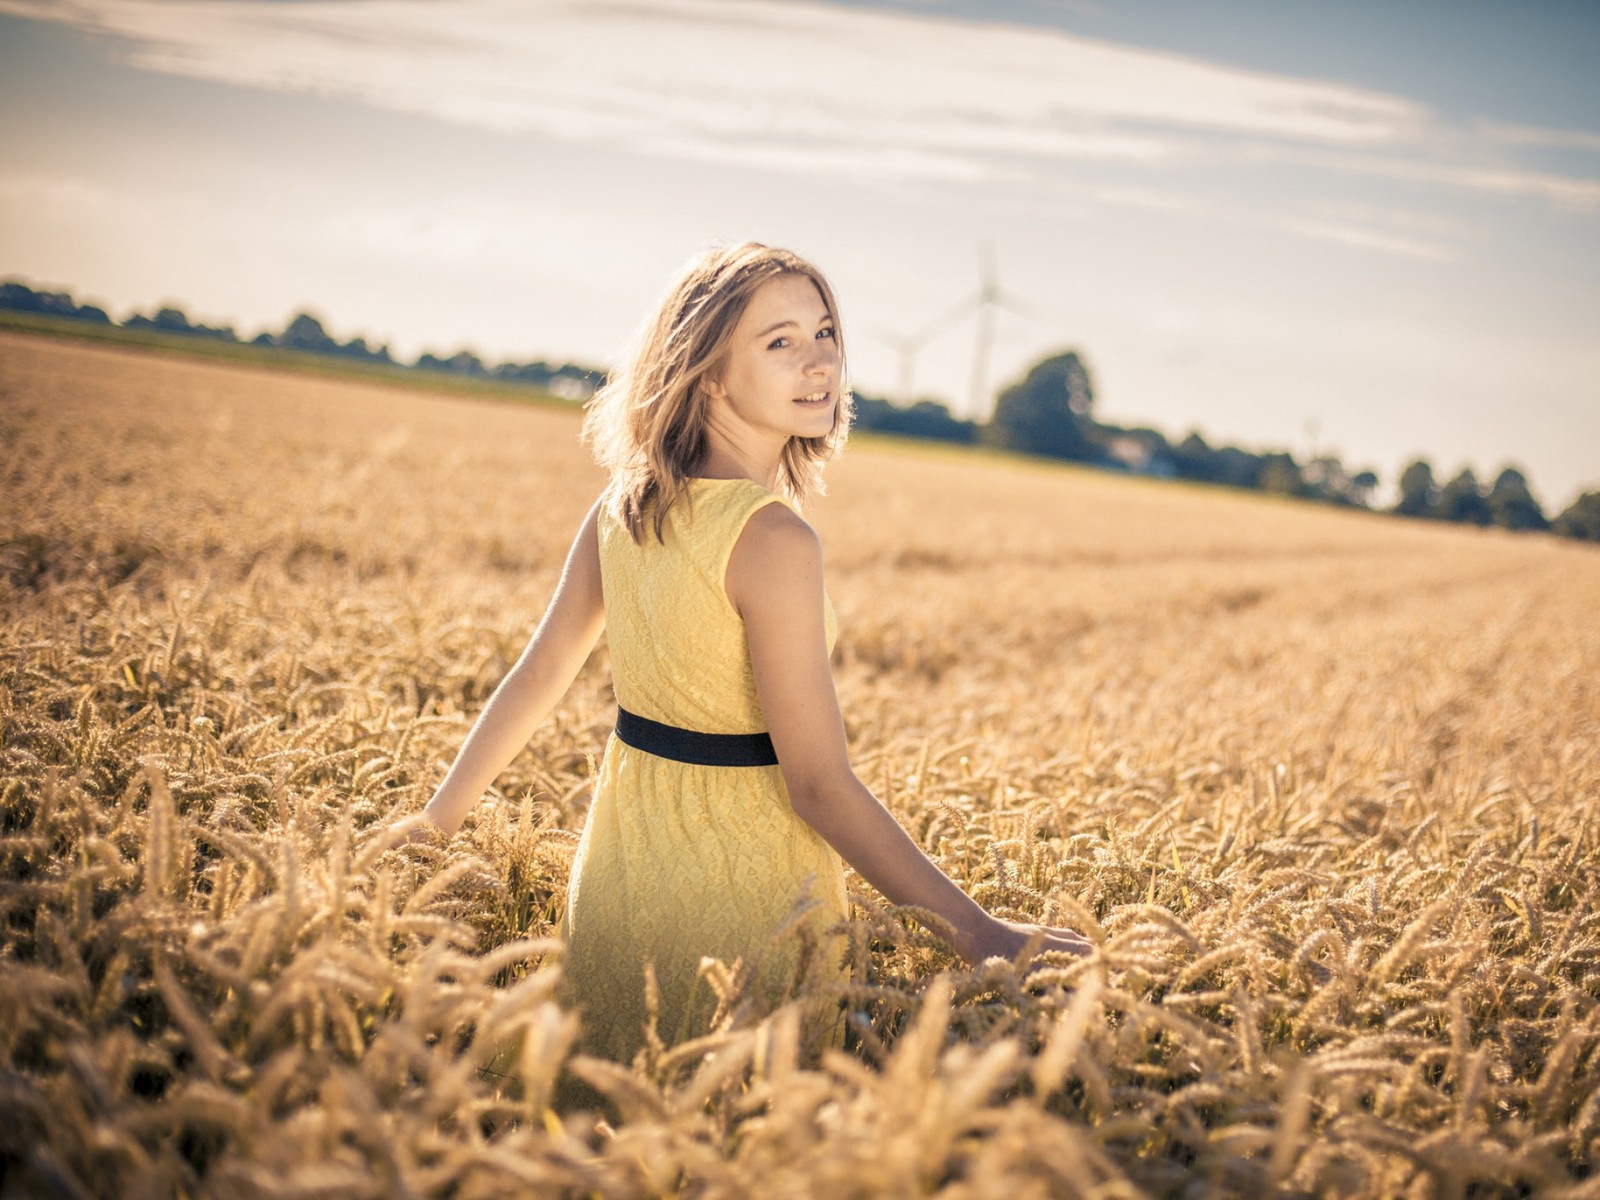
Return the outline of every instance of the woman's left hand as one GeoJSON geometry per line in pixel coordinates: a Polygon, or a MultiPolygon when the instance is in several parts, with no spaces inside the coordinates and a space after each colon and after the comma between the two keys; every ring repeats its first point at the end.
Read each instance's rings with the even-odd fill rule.
{"type": "Polygon", "coordinates": [[[1013,961],[1033,942],[1037,942],[1030,957],[1049,952],[1062,952],[1082,957],[1092,953],[1096,946],[1086,938],[1071,930],[1017,922],[992,917],[969,945],[957,948],[968,962],[978,964],[989,958],[998,957],[1013,961]]]}

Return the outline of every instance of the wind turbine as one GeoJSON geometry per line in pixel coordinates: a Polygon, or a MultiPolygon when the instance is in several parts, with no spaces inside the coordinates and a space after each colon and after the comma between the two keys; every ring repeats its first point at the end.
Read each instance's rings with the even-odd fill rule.
{"type": "Polygon", "coordinates": [[[898,380],[895,395],[896,401],[902,405],[910,405],[914,400],[914,376],[916,356],[925,345],[944,328],[942,324],[935,326],[926,326],[910,335],[899,335],[880,328],[867,328],[864,332],[874,340],[895,350],[899,357],[898,380]]]}
{"type": "Polygon", "coordinates": [[[896,334],[880,327],[869,328],[865,331],[869,337],[895,350],[899,356],[899,371],[895,399],[905,407],[914,402],[914,381],[915,359],[921,349],[972,312],[972,300],[964,300],[961,304],[921,327],[909,335],[896,334]]]}
{"type": "Polygon", "coordinates": [[[995,331],[995,316],[997,308],[1030,319],[1035,315],[1030,305],[1007,292],[1000,286],[992,242],[979,245],[980,284],[978,291],[965,299],[935,325],[941,330],[973,313],[978,315],[969,398],[969,416],[975,419],[981,416],[995,331]]]}
{"type": "Polygon", "coordinates": [[[979,246],[980,285],[977,291],[909,336],[893,334],[881,329],[868,330],[868,336],[896,350],[900,357],[898,398],[903,405],[913,402],[913,377],[916,354],[926,345],[975,312],[978,316],[969,401],[970,415],[975,418],[980,415],[994,336],[995,309],[1000,308],[1024,318],[1032,318],[1035,314],[1029,305],[1005,292],[999,285],[992,244],[984,243],[979,246]]]}

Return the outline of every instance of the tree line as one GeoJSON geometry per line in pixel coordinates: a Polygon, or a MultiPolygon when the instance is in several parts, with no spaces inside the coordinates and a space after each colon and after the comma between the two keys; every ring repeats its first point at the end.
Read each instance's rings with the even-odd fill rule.
{"type": "MultiPolygon", "coordinates": [[[[1119,427],[1094,420],[1094,393],[1089,369],[1077,351],[1067,351],[1049,356],[1029,369],[1023,379],[1003,389],[988,424],[974,429],[974,440],[1013,450],[1153,475],[1252,489],[1331,504],[1370,509],[1380,478],[1372,468],[1352,470],[1332,455],[1315,456],[1302,463],[1287,451],[1254,452],[1231,446],[1213,447],[1196,431],[1174,444],[1155,429],[1119,427]]],[[[1600,490],[1584,493],[1553,519],[1546,516],[1523,470],[1507,464],[1487,487],[1469,466],[1441,484],[1427,459],[1417,459],[1401,470],[1396,503],[1385,511],[1396,515],[1517,530],[1545,530],[1576,539],[1600,541],[1600,490]]]]}
{"type": "Polygon", "coordinates": [[[461,350],[447,357],[425,351],[409,364],[395,357],[386,343],[371,347],[361,335],[342,342],[329,335],[320,318],[305,310],[294,315],[281,332],[264,331],[246,340],[230,325],[212,326],[192,321],[181,309],[163,306],[148,316],[137,312],[118,324],[103,308],[90,304],[78,304],[69,293],[40,291],[14,280],[0,282],[0,309],[81,320],[108,326],[206,338],[226,343],[296,351],[399,369],[433,371],[473,378],[527,384],[569,399],[585,399],[604,379],[603,372],[570,363],[532,362],[487,364],[471,351],[461,350]]]}
{"type": "MultiPolygon", "coordinates": [[[[1089,367],[1077,350],[1050,354],[1001,391],[988,422],[959,419],[937,400],[921,399],[906,406],[857,392],[856,426],[876,432],[963,444],[986,445],[1021,453],[1162,478],[1176,478],[1370,510],[1381,478],[1370,468],[1351,470],[1334,455],[1311,456],[1303,462],[1283,450],[1258,452],[1227,445],[1213,446],[1196,430],[1174,444],[1158,429],[1101,423],[1093,414],[1095,395],[1089,367]]],[[[395,359],[387,345],[370,346],[362,336],[341,342],[329,335],[320,319],[307,311],[298,312],[279,333],[264,331],[245,343],[231,326],[196,324],[180,309],[163,306],[150,315],[132,314],[120,326],[336,357],[390,367],[526,384],[572,400],[586,399],[605,379],[602,371],[569,363],[530,362],[489,364],[465,348],[447,356],[425,351],[409,364],[395,359]]],[[[1600,542],[1600,491],[1585,492],[1554,518],[1547,517],[1522,469],[1508,465],[1486,486],[1470,467],[1440,483],[1427,459],[1417,459],[1400,471],[1397,501],[1385,511],[1395,515],[1526,531],[1546,530],[1567,537],[1600,542]]],[[[18,281],[0,282],[0,308],[114,325],[104,308],[76,302],[69,293],[38,291],[18,281]]]]}
{"type": "MultiPolygon", "coordinates": [[[[1177,478],[1371,510],[1380,478],[1372,468],[1350,469],[1334,455],[1311,456],[1304,463],[1285,450],[1256,452],[1229,445],[1213,446],[1197,431],[1174,443],[1157,429],[1103,423],[1095,419],[1092,375],[1080,352],[1067,351],[1046,357],[1001,392],[987,423],[956,420],[944,405],[926,399],[902,408],[877,398],[856,396],[860,426],[905,435],[992,446],[1017,452],[1164,478],[1177,478]]],[[[1447,482],[1437,481],[1430,463],[1422,458],[1407,465],[1398,477],[1398,501],[1385,511],[1397,515],[1520,530],[1547,530],[1563,536],[1600,542],[1600,492],[1584,493],[1554,519],[1547,517],[1522,469],[1507,465],[1487,487],[1468,466],[1447,482]]]]}

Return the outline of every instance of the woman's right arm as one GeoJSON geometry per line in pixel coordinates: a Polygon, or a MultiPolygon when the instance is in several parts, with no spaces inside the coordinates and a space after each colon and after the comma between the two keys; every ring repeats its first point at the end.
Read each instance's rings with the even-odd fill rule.
{"type": "Polygon", "coordinates": [[[875,796],[856,777],[848,761],[845,731],[834,689],[824,627],[821,547],[812,529],[782,505],[770,505],[753,515],[729,559],[727,594],[744,621],[757,692],[781,766],[792,808],[876,889],[894,904],[920,906],[949,923],[954,949],[974,965],[991,956],[1013,958],[1034,938],[1039,950],[1086,954],[1093,946],[1076,932],[1002,920],[987,913],[930,859],[875,796]]]}
{"type": "Polygon", "coordinates": [[[599,502],[587,514],[572,544],[558,587],[541,621],[519,659],[495,691],[473,727],[446,776],[423,811],[424,816],[447,835],[454,833],[494,780],[530,739],[569,687],[596,644],[604,625],[597,526],[599,502]]]}

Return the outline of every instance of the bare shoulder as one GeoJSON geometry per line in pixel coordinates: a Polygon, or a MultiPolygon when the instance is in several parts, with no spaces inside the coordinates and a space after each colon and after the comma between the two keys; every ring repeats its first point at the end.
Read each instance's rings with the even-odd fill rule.
{"type": "Polygon", "coordinates": [[[575,533],[563,572],[564,581],[586,576],[598,578],[600,571],[599,533],[598,528],[604,500],[604,496],[591,506],[575,533]]]}
{"type": "Polygon", "coordinates": [[[598,529],[606,498],[602,494],[591,506],[580,524],[574,538],[574,548],[582,547],[598,549],[598,529]]]}
{"type": "Polygon", "coordinates": [[[821,544],[813,528],[794,510],[782,503],[767,503],[751,515],[735,547],[735,552],[781,555],[813,551],[820,556],[821,544]]]}
{"type": "Polygon", "coordinates": [[[822,570],[822,547],[814,529],[799,515],[784,504],[769,503],[756,511],[747,522],[730,555],[725,583],[728,598],[742,614],[749,602],[775,590],[793,594],[795,590],[809,591],[811,583],[820,590],[822,570]]]}

